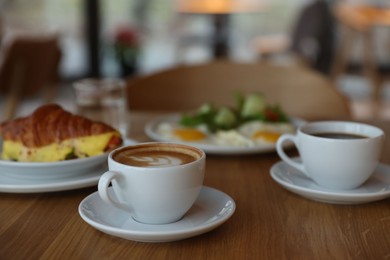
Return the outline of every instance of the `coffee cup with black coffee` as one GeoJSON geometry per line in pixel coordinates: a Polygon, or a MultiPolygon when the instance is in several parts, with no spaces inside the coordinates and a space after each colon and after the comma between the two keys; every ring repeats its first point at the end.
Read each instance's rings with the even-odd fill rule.
{"type": "Polygon", "coordinates": [[[128,212],[138,222],[150,224],[165,224],[175,222],[182,218],[191,207],[197,198],[203,185],[206,154],[201,150],[191,146],[173,143],[157,142],[150,142],[118,148],[109,154],[108,161],[109,170],[102,175],[98,184],[98,192],[103,201],[128,212]]]}
{"type": "Polygon", "coordinates": [[[320,186],[334,190],[347,190],[356,188],[363,184],[373,173],[379,162],[385,136],[383,130],[377,127],[363,123],[344,121],[320,121],[305,124],[298,128],[296,135],[288,134],[282,135],[278,140],[276,146],[278,154],[284,162],[300,171],[320,186]],[[286,153],[283,147],[285,143],[290,141],[294,143],[299,153],[301,161],[290,158],[286,153]]]}

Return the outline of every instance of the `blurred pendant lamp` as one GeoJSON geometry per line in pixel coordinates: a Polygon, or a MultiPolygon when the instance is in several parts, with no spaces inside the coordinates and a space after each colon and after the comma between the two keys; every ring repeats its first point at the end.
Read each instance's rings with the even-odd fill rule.
{"type": "Polygon", "coordinates": [[[176,8],[179,13],[190,14],[207,14],[212,15],[214,24],[213,46],[213,50],[215,58],[224,58],[228,56],[229,49],[228,42],[229,18],[229,14],[248,13],[253,13],[258,12],[263,9],[262,0],[176,0],[176,8]]]}

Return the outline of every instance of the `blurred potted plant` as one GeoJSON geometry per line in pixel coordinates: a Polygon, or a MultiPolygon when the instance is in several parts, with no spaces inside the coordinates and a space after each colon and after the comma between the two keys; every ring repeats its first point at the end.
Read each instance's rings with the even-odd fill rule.
{"type": "Polygon", "coordinates": [[[115,33],[114,40],[114,47],[115,55],[118,61],[121,71],[121,77],[128,77],[133,75],[136,73],[137,69],[138,58],[140,50],[140,46],[139,35],[137,31],[133,28],[129,26],[122,26],[117,29],[115,33]]]}

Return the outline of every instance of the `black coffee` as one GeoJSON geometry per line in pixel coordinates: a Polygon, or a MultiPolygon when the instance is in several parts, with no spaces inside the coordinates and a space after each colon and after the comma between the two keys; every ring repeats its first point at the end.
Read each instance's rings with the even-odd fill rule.
{"type": "Polygon", "coordinates": [[[347,133],[328,132],[323,132],[321,133],[312,133],[311,135],[318,137],[334,139],[361,139],[368,138],[367,136],[355,134],[347,133]]]}

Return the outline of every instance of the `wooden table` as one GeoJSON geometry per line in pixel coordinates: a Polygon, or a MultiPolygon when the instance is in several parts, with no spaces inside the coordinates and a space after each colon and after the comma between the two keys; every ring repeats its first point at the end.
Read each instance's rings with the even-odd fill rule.
{"type": "MultiPolygon", "coordinates": [[[[226,223],[214,230],[199,236],[175,242],[161,243],[145,243],[130,241],[105,234],[93,228],[81,219],[78,213],[78,207],[81,200],[97,190],[96,186],[89,188],[60,192],[36,194],[0,194],[0,259],[187,259],[377,259],[390,259],[390,203],[389,199],[371,203],[351,206],[320,203],[303,198],[284,189],[271,179],[269,172],[270,167],[280,159],[275,153],[242,156],[208,156],[204,184],[227,193],[235,200],[237,207],[235,213],[226,223]]],[[[148,113],[148,117],[132,116],[132,134],[143,139],[142,124],[153,115],[148,113]]],[[[387,138],[382,163],[390,163],[390,142],[387,138]]],[[[372,123],[381,127],[390,134],[390,122],[377,122],[372,123]]]]}

